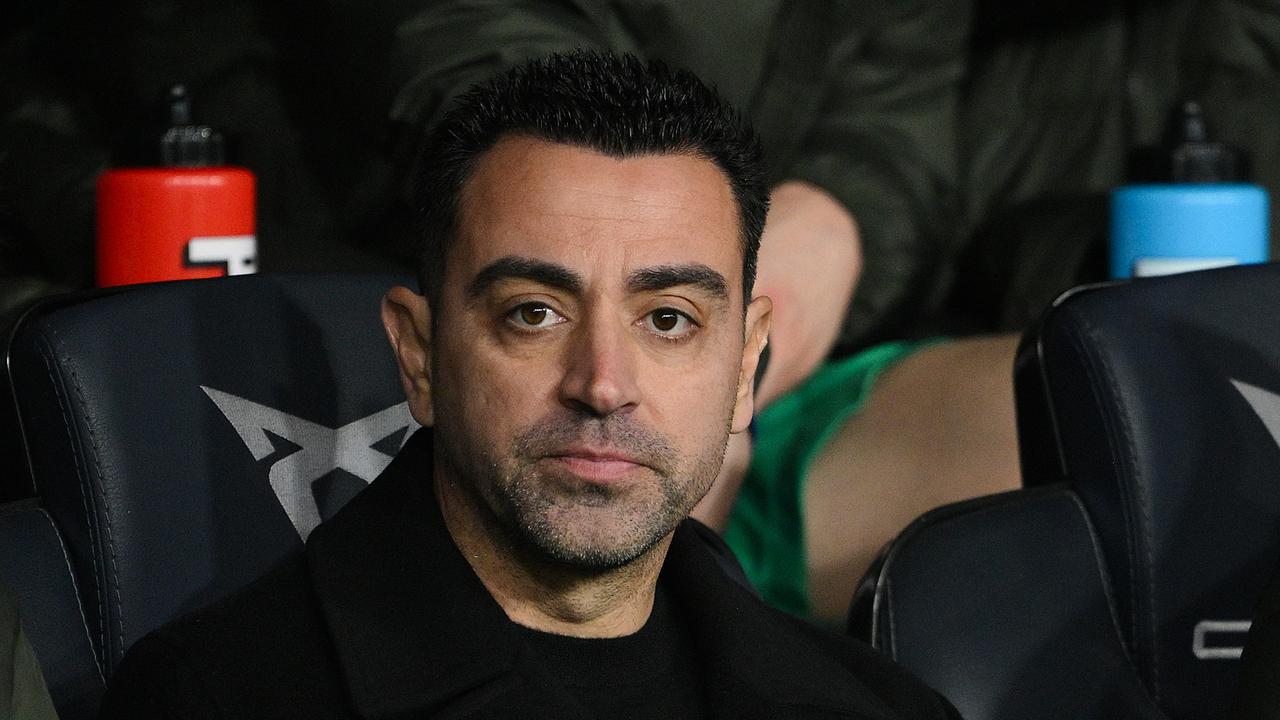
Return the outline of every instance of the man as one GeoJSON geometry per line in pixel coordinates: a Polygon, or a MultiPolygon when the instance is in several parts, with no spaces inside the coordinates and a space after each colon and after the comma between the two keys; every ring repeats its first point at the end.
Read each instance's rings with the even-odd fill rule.
{"type": "Polygon", "coordinates": [[[524,64],[469,92],[428,138],[418,177],[424,244],[420,294],[394,287],[384,299],[383,317],[413,414],[423,426],[379,479],[309,538],[306,550],[232,598],[164,628],[135,645],[119,668],[105,702],[104,717],[955,717],[945,701],[865,646],[821,632],[765,606],[725,573],[716,536],[686,516],[716,478],[729,434],[744,432],[752,414],[753,378],[769,327],[770,300],[751,297],[755,257],[768,200],[757,143],[732,112],[691,75],[608,55],[577,53],[524,64]]]}
{"type": "MultiPolygon", "coordinates": [[[[921,0],[805,2],[769,0],[616,0],[612,2],[487,0],[446,0],[403,5],[414,13],[396,22],[393,41],[371,32],[343,32],[351,56],[386,58],[386,72],[378,75],[388,99],[386,142],[397,148],[418,148],[421,130],[447,111],[450,99],[478,80],[527,59],[581,47],[635,53],[692,71],[745,112],[762,136],[772,200],[759,255],[758,291],[773,300],[768,363],[755,393],[756,432],[732,435],[723,473],[693,516],[722,532],[754,585],[773,606],[835,626],[844,624],[853,590],[879,550],[917,516],[936,506],[1020,486],[1014,429],[1011,373],[1016,337],[984,338],[947,342],[871,342],[921,336],[944,297],[936,277],[950,266],[957,223],[957,109],[968,54],[970,2],[921,0]]],[[[364,233],[365,242],[387,244],[386,234],[364,233]]],[[[411,183],[396,182],[401,195],[412,195],[411,183]]]]}

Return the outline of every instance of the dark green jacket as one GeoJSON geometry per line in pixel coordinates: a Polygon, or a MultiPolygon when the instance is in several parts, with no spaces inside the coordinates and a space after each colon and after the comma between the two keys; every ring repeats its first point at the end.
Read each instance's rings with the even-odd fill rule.
{"type": "Polygon", "coordinates": [[[785,2],[781,0],[651,0],[506,2],[454,0],[433,3],[400,25],[392,52],[390,82],[399,90],[390,113],[397,129],[394,157],[411,162],[421,131],[442,114],[450,97],[496,71],[532,57],[583,46],[631,52],[692,70],[750,117],[763,138],[772,181],[805,179],[829,191],[853,212],[861,228],[866,266],[843,338],[846,343],[864,338],[871,330],[900,324],[900,315],[943,258],[943,241],[952,228],[956,168],[953,119],[967,33],[968,8],[963,2],[920,0],[885,2],[785,2]]]}

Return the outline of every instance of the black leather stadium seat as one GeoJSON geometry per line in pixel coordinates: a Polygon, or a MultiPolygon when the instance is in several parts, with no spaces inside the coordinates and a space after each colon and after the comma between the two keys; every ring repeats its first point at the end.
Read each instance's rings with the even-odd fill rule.
{"type": "Polygon", "coordinates": [[[1113,595],[1093,529],[1077,496],[1060,485],[992,496],[939,508],[916,521],[895,540],[855,602],[855,631],[948,697],[967,720],[1102,718],[1154,719],[1163,717],[1140,681],[1121,640],[1113,611],[1113,595]]]}
{"type": "Polygon", "coordinates": [[[1280,265],[1233,268],[1077,289],[1060,298],[1024,339],[1015,371],[1024,480],[1032,489],[942,509],[923,518],[897,539],[855,603],[853,626],[949,695],[969,720],[1024,717],[1220,717],[1229,704],[1239,670],[1239,657],[1257,595],[1280,555],[1280,327],[1273,318],[1280,301],[1280,265]]]}
{"type": "MultiPolygon", "coordinates": [[[[131,643],[174,616],[202,606],[259,576],[372,479],[391,458],[413,427],[378,317],[380,296],[393,284],[408,284],[408,278],[381,276],[268,276],[264,275],[141,286],[67,296],[39,304],[20,321],[7,348],[7,372],[18,429],[7,453],[6,496],[32,495],[65,544],[97,665],[106,679],[131,643]]],[[[46,674],[57,678],[66,665],[35,643],[46,674]]],[[[22,605],[31,623],[42,624],[41,610],[22,605]]],[[[5,557],[27,551],[5,542],[5,557]]]]}

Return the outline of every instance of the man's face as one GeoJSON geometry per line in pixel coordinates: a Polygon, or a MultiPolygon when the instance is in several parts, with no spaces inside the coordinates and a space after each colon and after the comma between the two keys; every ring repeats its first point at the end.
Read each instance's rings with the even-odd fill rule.
{"type": "MultiPolygon", "coordinates": [[[[555,561],[588,568],[610,568],[633,560],[668,535],[707,491],[720,468],[729,431],[743,429],[751,413],[749,382],[758,348],[745,352],[741,249],[737,209],[726,176],[710,161],[684,154],[615,159],[589,150],[522,137],[506,137],[480,157],[460,199],[458,234],[449,249],[438,306],[431,308],[430,416],[434,417],[438,472],[467,490],[469,498],[511,538],[555,561]]],[[[747,327],[757,326],[767,314],[767,300],[754,302],[747,327]]]]}

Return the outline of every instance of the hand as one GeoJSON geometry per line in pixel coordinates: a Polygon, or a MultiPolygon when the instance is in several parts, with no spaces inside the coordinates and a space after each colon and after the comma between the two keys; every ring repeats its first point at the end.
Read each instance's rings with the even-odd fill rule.
{"type": "Polygon", "coordinates": [[[769,366],[756,396],[757,411],[808,377],[824,359],[834,343],[862,267],[861,247],[856,223],[845,207],[822,189],[803,181],[787,181],[774,188],[760,250],[754,295],[768,295],[773,301],[769,366]]]}

